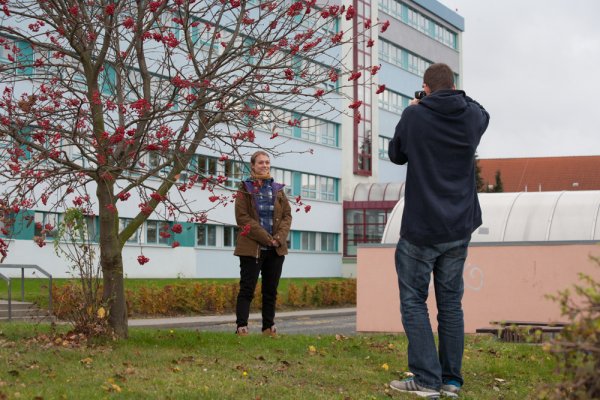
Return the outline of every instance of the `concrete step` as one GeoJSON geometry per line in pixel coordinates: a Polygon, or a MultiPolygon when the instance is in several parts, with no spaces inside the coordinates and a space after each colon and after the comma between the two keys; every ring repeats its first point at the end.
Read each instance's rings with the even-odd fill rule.
{"type": "MultiPolygon", "coordinates": [[[[11,301],[11,320],[42,321],[53,321],[54,317],[46,310],[41,309],[35,304],[29,302],[11,301]]],[[[4,300],[0,300],[0,322],[8,321],[9,314],[8,305],[8,301],[4,300]]]]}

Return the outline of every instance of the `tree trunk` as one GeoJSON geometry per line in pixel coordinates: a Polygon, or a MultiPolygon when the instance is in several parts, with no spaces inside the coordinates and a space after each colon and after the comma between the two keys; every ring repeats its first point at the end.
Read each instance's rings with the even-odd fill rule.
{"type": "Polygon", "coordinates": [[[114,187],[112,183],[101,179],[98,183],[97,196],[99,203],[100,237],[100,260],[103,276],[103,302],[108,308],[108,315],[109,323],[117,337],[124,338],[128,337],[127,307],[125,298],[123,268],[122,249],[118,237],[118,213],[107,208],[107,205],[113,205],[114,193],[114,187]]]}

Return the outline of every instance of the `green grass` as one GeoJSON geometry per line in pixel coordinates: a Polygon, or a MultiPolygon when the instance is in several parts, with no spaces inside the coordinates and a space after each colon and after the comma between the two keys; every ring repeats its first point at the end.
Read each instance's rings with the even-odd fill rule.
{"type": "MultiPolygon", "coordinates": [[[[179,330],[130,329],[130,339],[93,346],[69,348],[32,339],[42,333],[48,333],[49,326],[17,324],[0,324],[0,399],[103,399],[108,398],[131,399],[313,399],[412,399],[413,396],[390,391],[387,385],[391,380],[400,378],[406,370],[406,340],[404,335],[359,335],[350,337],[286,335],[273,339],[256,335],[240,338],[228,333],[213,333],[179,330]]],[[[461,399],[533,399],[536,386],[554,381],[552,360],[538,345],[503,343],[490,336],[471,335],[467,337],[463,373],[466,381],[461,399]]]]}
{"type": "MultiPolygon", "coordinates": [[[[135,291],[142,287],[146,287],[161,288],[169,285],[184,284],[196,282],[203,283],[214,283],[227,284],[240,282],[237,278],[226,279],[193,279],[173,278],[171,279],[125,279],[125,288],[135,291]]],[[[26,278],[24,288],[24,300],[34,302],[42,307],[47,307],[48,301],[48,279],[44,278],[26,278]]],[[[279,296],[283,298],[287,298],[287,292],[290,282],[298,286],[305,284],[314,285],[321,281],[341,281],[345,278],[282,278],[278,290],[279,296]]],[[[12,298],[17,301],[21,300],[21,279],[12,279],[12,298]]],[[[8,290],[6,282],[0,279],[0,299],[7,299],[8,290]]],[[[65,279],[57,278],[53,280],[53,284],[57,286],[61,286],[69,282],[73,282],[75,279],[65,279]]]]}

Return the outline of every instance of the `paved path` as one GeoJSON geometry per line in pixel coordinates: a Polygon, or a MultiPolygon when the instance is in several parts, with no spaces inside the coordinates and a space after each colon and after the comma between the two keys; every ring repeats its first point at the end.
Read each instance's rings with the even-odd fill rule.
{"type": "MultiPolygon", "coordinates": [[[[350,335],[356,333],[356,308],[342,308],[336,309],[302,310],[298,311],[280,312],[276,313],[276,322],[281,333],[292,334],[337,334],[350,335]]],[[[200,331],[218,331],[233,332],[235,328],[235,315],[202,316],[186,317],[139,319],[129,319],[129,327],[181,328],[196,329],[200,331]]],[[[261,313],[251,313],[249,321],[251,331],[260,332],[261,313]]]]}

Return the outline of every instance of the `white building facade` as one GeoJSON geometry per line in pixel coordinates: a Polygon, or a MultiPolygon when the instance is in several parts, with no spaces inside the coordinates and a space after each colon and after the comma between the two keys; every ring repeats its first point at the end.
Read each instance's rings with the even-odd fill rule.
{"type": "MultiPolygon", "coordinates": [[[[308,213],[303,206],[292,208],[293,218],[292,230],[288,239],[290,251],[284,264],[283,277],[323,277],[354,276],[357,244],[380,242],[389,215],[402,194],[405,169],[388,161],[387,146],[401,113],[422,83],[423,73],[430,63],[445,62],[455,71],[459,88],[461,80],[461,35],[464,28],[464,19],[435,0],[381,0],[372,2],[355,0],[352,4],[358,12],[358,20],[389,21],[389,26],[375,39],[373,47],[351,48],[354,65],[382,66],[377,73],[378,84],[368,89],[357,84],[347,96],[364,101],[359,125],[351,116],[335,114],[301,115],[292,109],[280,111],[301,122],[299,126],[289,126],[278,149],[282,156],[272,158],[272,174],[278,182],[285,183],[288,196],[292,198],[301,197],[303,203],[311,206],[308,213]],[[385,85],[385,90],[377,95],[379,85],[385,85]]],[[[230,278],[239,276],[238,258],[232,255],[237,233],[233,207],[233,203],[212,209],[206,224],[178,221],[184,228],[177,236],[178,248],[171,248],[173,238],[163,238],[159,233],[164,222],[151,216],[125,246],[123,253],[124,271],[128,278],[163,277],[202,278],[230,278]],[[141,266],[136,258],[142,253],[151,261],[141,266]]],[[[4,263],[38,265],[56,277],[68,277],[72,272],[64,261],[56,255],[51,243],[41,249],[31,240],[38,234],[39,224],[22,225],[11,239],[9,254],[4,263]]],[[[199,171],[216,176],[227,175],[229,188],[234,189],[246,173],[246,167],[238,161],[219,159],[220,155],[203,149],[194,160],[199,171]]],[[[35,223],[56,225],[61,220],[61,212],[40,208],[28,212],[35,223]]],[[[212,208],[206,192],[197,185],[187,193],[200,210],[212,208]]],[[[131,218],[139,212],[136,201],[130,201],[119,208],[120,218],[131,218]]],[[[267,143],[271,133],[257,131],[256,143],[267,143]]],[[[340,20],[338,29],[346,31],[354,28],[346,21],[340,20]]],[[[92,217],[89,223],[93,232],[96,222],[92,217]]],[[[0,62],[7,60],[0,48],[0,62]]],[[[347,101],[340,101],[339,107],[346,107],[347,101]]]]}

